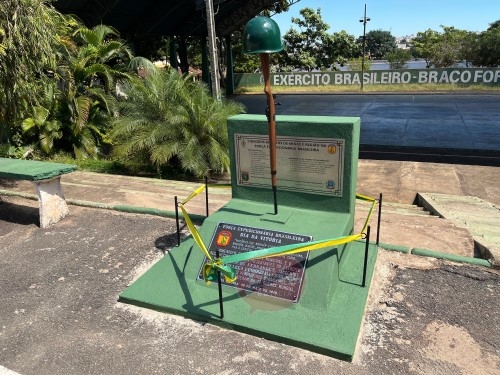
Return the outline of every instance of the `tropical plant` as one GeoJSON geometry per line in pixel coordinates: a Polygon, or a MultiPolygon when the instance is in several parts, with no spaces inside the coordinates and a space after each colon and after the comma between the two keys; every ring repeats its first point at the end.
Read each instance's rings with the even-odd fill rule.
{"type": "Polygon", "coordinates": [[[54,85],[46,84],[43,99],[41,99],[41,105],[38,105],[33,108],[33,115],[23,120],[22,125],[23,136],[25,145],[30,143],[29,149],[33,152],[40,150],[47,156],[54,150],[54,142],[62,137],[62,124],[57,117],[54,117],[58,103],[55,98],[54,85]]]}
{"type": "Polygon", "coordinates": [[[5,36],[5,31],[0,26],[0,55],[5,55],[6,51],[6,48],[4,44],[3,46],[3,39],[5,36]]]}
{"type": "Polygon", "coordinates": [[[55,47],[60,44],[59,33],[65,22],[64,17],[51,7],[49,0],[2,0],[0,7],[1,32],[0,45],[0,141],[9,143],[22,132],[20,126],[23,119],[32,115],[34,109],[39,103],[39,97],[46,83],[51,79],[47,77],[47,71],[54,70],[56,65],[55,47]]]}
{"type": "Polygon", "coordinates": [[[124,71],[126,64],[131,57],[131,53],[126,44],[118,38],[118,32],[112,28],[101,24],[91,29],[79,25],[73,33],[74,48],[69,48],[70,52],[66,59],[58,66],[57,75],[60,80],[59,89],[59,95],[60,105],[58,109],[58,115],[63,124],[63,138],[60,143],[62,148],[73,153],[78,158],[97,157],[101,146],[107,142],[106,133],[109,129],[110,119],[113,114],[116,103],[115,95],[117,82],[129,80],[131,75],[124,71]]]}
{"type": "Polygon", "coordinates": [[[147,160],[158,168],[177,163],[181,168],[197,177],[205,176],[214,173],[225,173],[229,168],[228,141],[227,137],[226,120],[229,116],[243,112],[243,105],[229,101],[218,101],[212,97],[206,86],[194,81],[190,75],[181,76],[173,69],[148,75],[143,79],[137,78],[132,81],[127,93],[127,100],[120,102],[120,113],[114,120],[112,135],[115,156],[140,160],[147,160]]]}

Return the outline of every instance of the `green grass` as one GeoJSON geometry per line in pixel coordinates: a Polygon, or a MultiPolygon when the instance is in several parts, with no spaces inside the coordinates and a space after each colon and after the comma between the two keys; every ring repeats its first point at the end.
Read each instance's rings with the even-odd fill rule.
{"type": "MultiPolygon", "coordinates": [[[[321,93],[325,94],[340,93],[432,93],[465,92],[483,92],[500,93],[500,86],[496,86],[483,84],[473,85],[439,84],[415,84],[402,85],[398,84],[376,85],[365,85],[362,92],[360,85],[339,85],[317,86],[272,86],[273,93],[278,94],[309,93],[321,93]]],[[[263,86],[248,86],[246,87],[240,87],[235,90],[236,94],[263,94],[263,86]]]]}

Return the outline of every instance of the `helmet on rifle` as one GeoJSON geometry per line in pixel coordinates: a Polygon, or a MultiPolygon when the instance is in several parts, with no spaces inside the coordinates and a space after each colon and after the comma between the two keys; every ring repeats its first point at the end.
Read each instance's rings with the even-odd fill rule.
{"type": "Polygon", "coordinates": [[[250,20],[246,25],[243,31],[242,44],[243,42],[243,52],[251,54],[272,53],[279,52],[284,49],[285,43],[281,37],[281,33],[279,27],[275,21],[268,17],[259,16],[250,20]]]}

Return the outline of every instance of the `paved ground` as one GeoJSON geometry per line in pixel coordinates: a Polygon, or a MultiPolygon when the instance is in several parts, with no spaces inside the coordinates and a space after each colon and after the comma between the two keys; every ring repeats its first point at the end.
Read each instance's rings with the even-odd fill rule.
{"type": "Polygon", "coordinates": [[[295,348],[193,321],[117,303],[118,294],[175,243],[173,219],[72,206],[70,216],[48,229],[40,229],[36,224],[37,216],[36,201],[7,197],[1,205],[0,216],[0,291],[0,365],[23,374],[228,374],[392,374],[401,373],[424,374],[500,374],[500,275],[491,269],[453,264],[433,259],[392,252],[380,252],[361,336],[353,363],[348,363],[295,348]]]}

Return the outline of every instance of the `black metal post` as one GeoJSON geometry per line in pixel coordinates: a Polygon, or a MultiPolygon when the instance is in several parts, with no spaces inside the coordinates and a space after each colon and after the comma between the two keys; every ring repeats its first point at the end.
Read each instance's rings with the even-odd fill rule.
{"type": "Polygon", "coordinates": [[[377,226],[377,230],[376,245],[379,246],[380,232],[381,221],[382,205],[382,197],[383,199],[382,193],[380,193],[379,200],[378,215],[377,226]]]}
{"type": "Polygon", "coordinates": [[[209,177],[205,176],[205,195],[206,211],[206,215],[208,218],[209,214],[209,207],[208,190],[208,178],[209,177]]]}
{"type": "Polygon", "coordinates": [[[176,196],[174,197],[175,207],[176,224],[177,232],[177,246],[180,246],[180,226],[179,221],[178,202],[178,197],[176,196]]]}
{"type": "Polygon", "coordinates": [[[367,229],[366,239],[365,248],[364,262],[363,273],[362,287],[366,287],[366,274],[367,270],[368,252],[369,248],[370,232],[370,226],[368,226],[367,229]]]}
{"type": "Polygon", "coordinates": [[[363,23],[363,29],[362,58],[362,62],[361,73],[362,71],[361,78],[361,91],[363,91],[364,87],[364,65],[366,49],[366,23],[371,20],[369,19],[371,18],[366,17],[366,3],[364,6],[364,14],[363,18],[359,20],[359,21],[363,23]]]}
{"type": "MultiPolygon", "coordinates": [[[[218,289],[219,297],[220,315],[220,319],[223,319],[224,317],[223,301],[222,296],[222,291],[221,276],[220,271],[216,271],[218,272],[218,289]]],[[[218,260],[219,256],[219,251],[217,248],[216,253],[216,257],[218,260]]]]}

